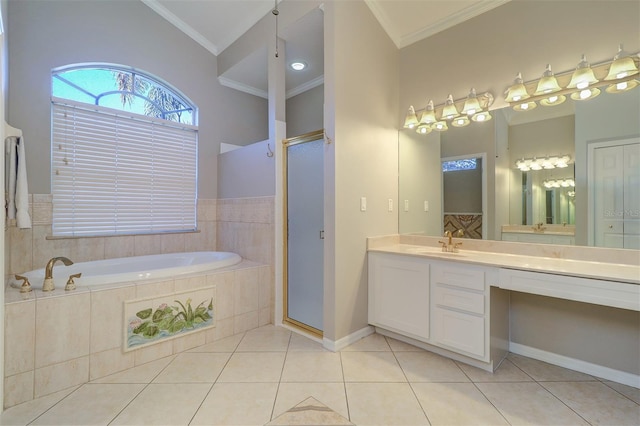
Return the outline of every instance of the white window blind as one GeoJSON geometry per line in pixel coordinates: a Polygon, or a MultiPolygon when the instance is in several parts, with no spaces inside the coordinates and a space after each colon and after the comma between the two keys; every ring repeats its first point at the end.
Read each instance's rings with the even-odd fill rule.
{"type": "Polygon", "coordinates": [[[197,127],[123,112],[101,107],[54,98],[52,108],[52,178],[53,210],[53,234],[57,236],[85,236],[153,233],[196,230],[197,166],[197,127]]]}

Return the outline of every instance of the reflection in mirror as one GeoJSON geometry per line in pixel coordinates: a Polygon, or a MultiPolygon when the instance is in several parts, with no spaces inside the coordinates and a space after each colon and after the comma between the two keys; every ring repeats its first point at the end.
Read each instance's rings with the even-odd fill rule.
{"type": "Polygon", "coordinates": [[[553,107],[539,107],[531,111],[517,112],[508,107],[490,112],[495,118],[489,122],[460,128],[450,128],[447,132],[418,135],[415,131],[403,130],[399,131],[399,190],[400,204],[409,199],[410,212],[399,211],[399,233],[418,233],[439,237],[442,231],[443,207],[440,203],[442,185],[439,161],[443,158],[461,156],[482,152],[487,152],[487,213],[488,231],[485,238],[557,244],[597,245],[593,237],[595,225],[592,189],[595,185],[588,174],[588,147],[601,142],[629,139],[640,140],[640,89],[618,94],[603,93],[595,99],[584,101],[567,100],[564,104],[553,107]],[[569,155],[568,167],[561,168],[521,171],[516,165],[517,160],[569,155]],[[422,209],[423,201],[428,201],[429,211],[422,209]]]}

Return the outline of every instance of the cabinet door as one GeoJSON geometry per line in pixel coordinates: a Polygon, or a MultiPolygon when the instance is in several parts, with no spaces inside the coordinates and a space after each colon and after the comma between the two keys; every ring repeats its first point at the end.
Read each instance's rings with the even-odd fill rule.
{"type": "Polygon", "coordinates": [[[433,341],[438,345],[481,358],[485,356],[485,318],[482,316],[464,313],[441,307],[434,307],[434,332],[433,341]]]}
{"type": "Polygon", "coordinates": [[[425,341],[429,338],[429,263],[423,259],[379,253],[369,253],[369,323],[425,341]]]}

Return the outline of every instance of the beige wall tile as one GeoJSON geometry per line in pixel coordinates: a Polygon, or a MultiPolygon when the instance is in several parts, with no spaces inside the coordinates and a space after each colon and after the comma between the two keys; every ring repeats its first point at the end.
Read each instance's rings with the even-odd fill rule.
{"type": "Polygon", "coordinates": [[[134,251],[136,256],[140,256],[157,254],[161,254],[161,235],[135,235],[134,238],[134,251]]]}
{"type": "Polygon", "coordinates": [[[97,237],[95,238],[81,238],[68,240],[71,246],[71,255],[70,259],[75,262],[85,262],[95,260],[100,260],[104,259],[105,249],[104,238],[97,237]]]}
{"type": "Polygon", "coordinates": [[[206,275],[201,275],[187,278],[175,279],[175,291],[177,292],[188,291],[194,289],[205,287],[207,286],[207,279],[206,275]]]}
{"type": "Polygon", "coordinates": [[[201,331],[192,333],[172,340],[173,344],[173,353],[176,354],[195,348],[195,347],[204,345],[206,342],[206,329],[201,331]]]}
{"type": "Polygon", "coordinates": [[[15,227],[8,228],[10,243],[5,246],[9,248],[9,268],[6,272],[12,274],[30,271],[34,269],[33,266],[33,229],[20,229],[15,227]]]}
{"type": "Polygon", "coordinates": [[[232,317],[234,314],[234,296],[235,272],[225,272],[223,273],[207,275],[207,285],[216,285],[216,308],[215,313],[216,321],[232,317]]]}
{"type": "Polygon", "coordinates": [[[5,376],[10,376],[35,369],[35,299],[27,302],[7,304],[5,306],[5,337],[4,372],[5,376]]]}
{"type": "Polygon", "coordinates": [[[119,236],[117,237],[104,237],[104,258],[109,259],[135,256],[135,236],[119,236]]]}
{"type": "Polygon", "coordinates": [[[215,341],[231,336],[235,334],[234,329],[234,324],[235,322],[233,317],[232,317],[221,320],[216,320],[216,327],[212,330],[215,330],[215,334],[213,338],[215,341]]]}
{"type": "Polygon", "coordinates": [[[30,371],[18,374],[7,377],[4,380],[4,408],[8,408],[21,403],[32,400],[34,396],[34,371],[30,371]]]}
{"type": "Polygon", "coordinates": [[[259,307],[259,287],[258,283],[259,277],[259,268],[252,268],[248,269],[236,270],[236,281],[234,285],[234,314],[237,315],[246,313],[252,311],[256,311],[259,307]]]}
{"type": "Polygon", "coordinates": [[[272,288],[273,288],[271,276],[271,266],[265,266],[258,268],[259,270],[259,308],[266,308],[270,306],[272,302],[272,288]]]}
{"type": "Polygon", "coordinates": [[[142,348],[138,349],[133,352],[135,356],[135,364],[136,366],[152,361],[169,356],[173,355],[173,342],[169,341],[158,343],[142,348]]]}
{"type": "Polygon", "coordinates": [[[160,295],[174,293],[174,280],[168,280],[166,281],[150,283],[140,283],[136,285],[136,299],[150,297],[160,295]]]}
{"type": "Polygon", "coordinates": [[[273,324],[273,309],[270,307],[266,308],[264,308],[260,309],[259,314],[259,326],[265,326],[263,325],[273,324]]]}
{"type": "Polygon", "coordinates": [[[61,256],[72,258],[72,249],[70,241],[74,240],[63,239],[47,240],[46,237],[51,234],[51,226],[33,226],[33,269],[44,268],[46,264],[52,257],[61,256]]]}
{"type": "Polygon", "coordinates": [[[179,233],[173,234],[167,234],[161,235],[161,253],[176,253],[185,251],[185,234],[179,233]]]}
{"type": "Polygon", "coordinates": [[[136,289],[134,285],[110,290],[94,291],[91,292],[91,322],[90,353],[100,352],[114,348],[121,348],[124,337],[123,302],[136,299],[136,289]]]}
{"type": "MultiPolygon", "coordinates": [[[[39,368],[89,355],[90,323],[90,293],[86,291],[77,294],[60,297],[38,298],[36,302],[36,336],[35,367],[39,368]]],[[[60,293],[65,290],[56,290],[60,293]]]]}
{"type": "Polygon", "coordinates": [[[37,201],[35,196],[39,194],[34,194],[34,201],[32,207],[32,225],[51,225],[53,216],[53,205],[51,201],[37,201]]]}
{"type": "Polygon", "coordinates": [[[131,352],[123,353],[120,347],[119,347],[99,352],[92,352],[90,356],[90,369],[89,380],[94,380],[127,369],[135,367],[135,355],[131,352]]]}
{"type": "Polygon", "coordinates": [[[241,333],[259,327],[258,311],[253,311],[243,314],[234,316],[234,334],[241,333]]]}
{"type": "Polygon", "coordinates": [[[87,382],[89,377],[89,357],[85,356],[60,363],[41,368],[35,370],[34,389],[34,397],[37,398],[51,393],[87,382]]]}

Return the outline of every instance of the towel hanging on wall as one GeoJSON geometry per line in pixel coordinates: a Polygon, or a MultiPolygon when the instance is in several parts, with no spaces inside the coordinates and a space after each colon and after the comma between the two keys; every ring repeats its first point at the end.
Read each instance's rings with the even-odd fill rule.
{"type": "Polygon", "coordinates": [[[5,139],[6,158],[8,159],[6,182],[8,187],[6,189],[8,198],[7,213],[9,219],[15,218],[17,227],[22,229],[31,228],[31,220],[28,210],[29,206],[25,148],[24,138],[12,136],[5,139]]]}

